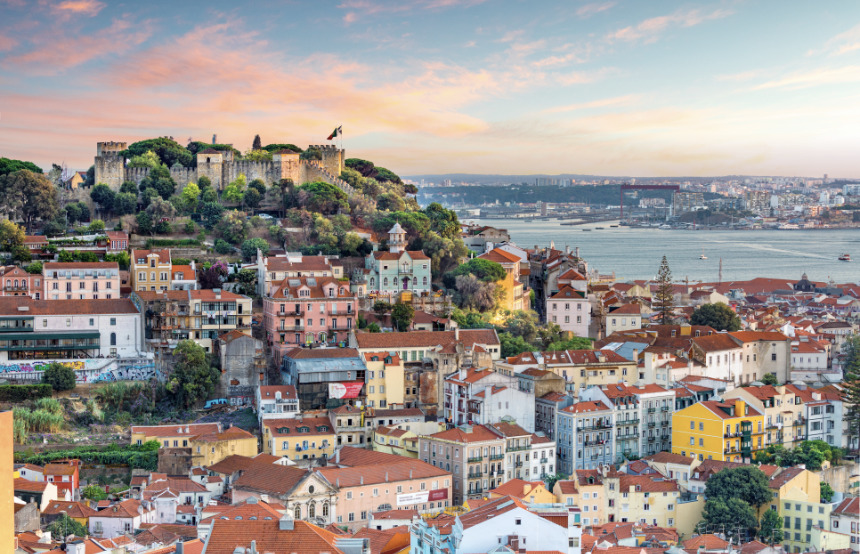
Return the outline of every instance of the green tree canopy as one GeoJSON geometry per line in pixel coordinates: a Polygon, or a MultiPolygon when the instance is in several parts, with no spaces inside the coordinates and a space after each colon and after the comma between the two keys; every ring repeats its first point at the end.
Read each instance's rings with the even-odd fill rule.
{"type": "Polygon", "coordinates": [[[214,389],[220,376],[220,372],[212,366],[204,349],[192,340],[181,340],[174,351],[175,361],[173,372],[170,374],[166,388],[173,397],[176,405],[186,409],[207,399],[214,389]]]}
{"type": "Polygon", "coordinates": [[[673,323],[674,299],[674,293],[671,273],[666,256],[664,254],[657,275],[657,288],[654,305],[660,316],[660,323],[665,325],[673,323]]]}
{"type": "Polygon", "coordinates": [[[860,434],[860,335],[853,335],[846,340],[841,349],[844,356],[843,372],[844,376],[843,385],[844,389],[843,398],[843,403],[845,411],[845,425],[846,433],[849,439],[849,445],[856,445],[860,434]]]}
{"type": "Polygon", "coordinates": [[[399,331],[403,332],[408,331],[414,317],[415,311],[411,303],[396,303],[392,309],[391,314],[392,325],[395,331],[399,331]]]}
{"type": "Polygon", "coordinates": [[[758,522],[755,511],[750,504],[739,498],[727,497],[714,498],[708,497],[703,512],[703,521],[706,529],[725,530],[726,534],[732,536],[735,544],[746,542],[755,535],[758,526],[758,522]]]}
{"type": "Polygon", "coordinates": [[[783,523],[782,519],[776,511],[772,509],[767,509],[763,515],[760,524],[759,536],[762,541],[769,544],[777,544],[782,542],[784,537],[783,532],[783,523]]]}
{"type": "Polygon", "coordinates": [[[0,177],[0,211],[20,216],[28,229],[32,229],[32,224],[38,220],[46,221],[55,217],[59,212],[59,208],[56,188],[46,175],[23,169],[0,177]]]}
{"type": "Polygon", "coordinates": [[[85,498],[90,500],[99,501],[107,499],[107,494],[104,489],[100,486],[96,485],[89,485],[83,489],[81,496],[85,498]]]}
{"type": "Polygon", "coordinates": [[[711,477],[706,484],[705,494],[708,499],[724,499],[737,498],[757,508],[771,500],[774,494],[770,491],[768,477],[756,466],[744,466],[743,467],[723,469],[711,477]]]}
{"type": "Polygon", "coordinates": [[[263,256],[267,256],[269,251],[269,242],[262,238],[252,238],[244,241],[241,247],[243,258],[247,261],[255,261],[258,248],[262,252],[263,256]]]}
{"type": "Polygon", "coordinates": [[[448,288],[454,288],[458,276],[472,275],[480,281],[488,283],[495,283],[504,279],[506,275],[504,268],[499,264],[489,260],[478,258],[473,258],[443,276],[443,283],[448,288]]]}
{"type": "Polygon", "coordinates": [[[46,529],[51,533],[52,537],[58,539],[62,537],[67,537],[73,535],[76,537],[85,537],[89,535],[88,531],[83,525],[72,518],[67,513],[63,513],[49,524],[46,529]]]}
{"type": "Polygon", "coordinates": [[[28,170],[34,173],[43,173],[43,170],[38,166],[32,162],[6,158],[4,157],[0,157],[0,176],[6,175],[23,169],[28,170]]]}
{"type": "Polygon", "coordinates": [[[216,226],[216,230],[224,240],[232,244],[237,245],[241,244],[246,238],[249,228],[249,224],[244,214],[234,210],[228,212],[222,216],[220,220],[216,226]]]}
{"type": "Polygon", "coordinates": [[[7,219],[0,220],[0,251],[11,252],[17,247],[22,246],[25,238],[25,233],[24,229],[15,223],[7,219]]]}
{"type": "Polygon", "coordinates": [[[68,366],[57,362],[51,362],[44,370],[42,378],[43,383],[51,385],[55,391],[73,390],[76,386],[76,378],[74,370],[68,366]]]}
{"type": "Polygon", "coordinates": [[[349,205],[346,193],[336,186],[331,184],[320,181],[316,181],[303,184],[297,190],[297,197],[300,205],[313,212],[317,212],[324,215],[333,215],[343,211],[345,212],[349,210],[349,205]]]}
{"type": "Polygon", "coordinates": [[[150,150],[143,154],[131,157],[126,167],[133,168],[153,168],[158,167],[162,163],[158,155],[150,150]]]}
{"type": "Polygon", "coordinates": [[[176,184],[170,174],[168,167],[164,165],[160,165],[150,170],[146,177],[142,179],[138,189],[142,192],[149,188],[154,189],[165,200],[172,196],[176,188],[176,184]]]}
{"type": "Polygon", "coordinates": [[[240,174],[234,181],[230,182],[224,190],[222,196],[225,201],[233,203],[242,203],[244,193],[247,184],[247,180],[244,174],[240,174]]]}
{"type": "Polygon", "coordinates": [[[273,153],[277,152],[281,150],[291,150],[296,153],[302,153],[304,150],[293,144],[275,143],[264,146],[263,149],[273,153]]]}
{"type": "Polygon", "coordinates": [[[769,385],[773,386],[778,384],[778,379],[774,373],[766,373],[761,380],[762,384],[769,385]]]}
{"type": "Polygon", "coordinates": [[[693,313],[690,319],[691,325],[700,325],[713,327],[715,330],[733,332],[741,329],[741,322],[738,316],[728,305],[721,303],[715,303],[713,304],[705,304],[697,308],[693,313]]]}
{"type": "Polygon", "coordinates": [[[224,209],[220,203],[213,201],[206,201],[201,205],[200,214],[203,225],[208,229],[213,229],[221,219],[224,209]]]}
{"type": "Polygon", "coordinates": [[[160,162],[168,167],[172,167],[177,163],[185,167],[193,167],[194,157],[190,151],[173,140],[165,137],[160,137],[136,142],[130,145],[127,152],[129,158],[133,159],[138,156],[144,156],[148,152],[152,152],[160,161],[160,162]]]}

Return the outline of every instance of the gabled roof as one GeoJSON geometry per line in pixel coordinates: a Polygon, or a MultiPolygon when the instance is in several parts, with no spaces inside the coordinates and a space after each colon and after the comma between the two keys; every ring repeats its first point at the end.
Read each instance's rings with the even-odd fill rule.
{"type": "Polygon", "coordinates": [[[293,521],[293,530],[280,530],[279,520],[236,521],[215,519],[206,544],[206,554],[234,554],[237,548],[250,548],[252,540],[256,542],[257,552],[264,552],[298,554],[318,554],[322,552],[328,552],[332,554],[343,554],[343,551],[336,546],[337,536],[329,531],[303,521],[293,521]]]}
{"type": "Polygon", "coordinates": [[[473,329],[471,330],[449,331],[420,331],[381,333],[355,332],[355,336],[359,349],[401,350],[403,348],[418,348],[423,347],[427,348],[457,343],[456,333],[459,333],[459,340],[465,347],[470,348],[476,344],[497,345],[501,344],[494,329],[473,329]]]}
{"type": "Polygon", "coordinates": [[[715,333],[717,334],[695,337],[691,339],[693,343],[703,351],[707,353],[712,352],[718,352],[728,350],[732,350],[741,348],[739,344],[732,339],[730,335],[723,333],[715,333]]]}
{"type": "Polygon", "coordinates": [[[495,440],[503,440],[503,438],[483,425],[473,425],[469,431],[467,427],[457,427],[426,436],[430,439],[434,439],[445,440],[462,443],[471,443],[495,440]]]}
{"type": "Polygon", "coordinates": [[[505,496],[497,500],[491,501],[467,513],[457,516],[464,530],[479,524],[500,514],[513,510],[517,508],[526,509],[526,506],[518,499],[505,496]]]}
{"type": "Polygon", "coordinates": [[[502,264],[520,263],[520,258],[500,248],[496,248],[477,257],[479,258],[502,264]]]}
{"type": "Polygon", "coordinates": [[[284,495],[289,493],[309,474],[308,470],[290,466],[284,466],[258,462],[243,473],[233,484],[234,489],[248,489],[263,493],[277,495],[284,495]]]}
{"type": "Polygon", "coordinates": [[[832,514],[839,515],[843,515],[855,518],[860,517],[860,498],[854,496],[852,497],[847,497],[841,501],[837,507],[832,510],[832,514]]]}

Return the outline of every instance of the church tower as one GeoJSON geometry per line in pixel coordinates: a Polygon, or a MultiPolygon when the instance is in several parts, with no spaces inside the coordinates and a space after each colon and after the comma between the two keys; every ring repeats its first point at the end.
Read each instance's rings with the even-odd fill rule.
{"type": "Polygon", "coordinates": [[[389,251],[392,253],[398,254],[405,251],[407,242],[406,239],[406,232],[397,221],[389,232],[389,251]]]}

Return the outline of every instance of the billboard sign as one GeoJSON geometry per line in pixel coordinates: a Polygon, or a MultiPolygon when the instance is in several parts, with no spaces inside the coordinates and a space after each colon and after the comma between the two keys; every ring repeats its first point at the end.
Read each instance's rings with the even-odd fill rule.
{"type": "Polygon", "coordinates": [[[402,506],[420,504],[434,501],[445,500],[448,498],[448,493],[447,489],[436,489],[438,490],[426,491],[422,491],[397,495],[397,505],[402,506]]]}
{"type": "Polygon", "coordinates": [[[364,383],[360,381],[356,382],[334,383],[329,383],[329,395],[330,399],[351,399],[358,398],[359,395],[364,383]]]}

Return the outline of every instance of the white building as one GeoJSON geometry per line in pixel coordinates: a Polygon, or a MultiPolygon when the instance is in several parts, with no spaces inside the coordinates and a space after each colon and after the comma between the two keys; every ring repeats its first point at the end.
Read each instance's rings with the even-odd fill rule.
{"type": "Polygon", "coordinates": [[[91,535],[97,538],[113,538],[120,535],[131,534],[144,523],[154,523],[156,518],[156,511],[150,503],[134,499],[130,499],[101,510],[96,514],[90,516],[88,521],[89,531],[91,535]]]}
{"type": "Polygon", "coordinates": [[[0,335],[0,362],[20,360],[103,358],[128,358],[140,356],[142,352],[141,315],[130,299],[77,300],[34,300],[27,296],[0,297],[0,330],[7,332],[0,335]]]}
{"type": "Polygon", "coordinates": [[[294,385],[281,385],[279,386],[259,386],[256,390],[256,404],[258,412],[258,418],[262,426],[262,421],[266,419],[277,418],[289,418],[296,417],[300,412],[299,399],[294,385]]]}

